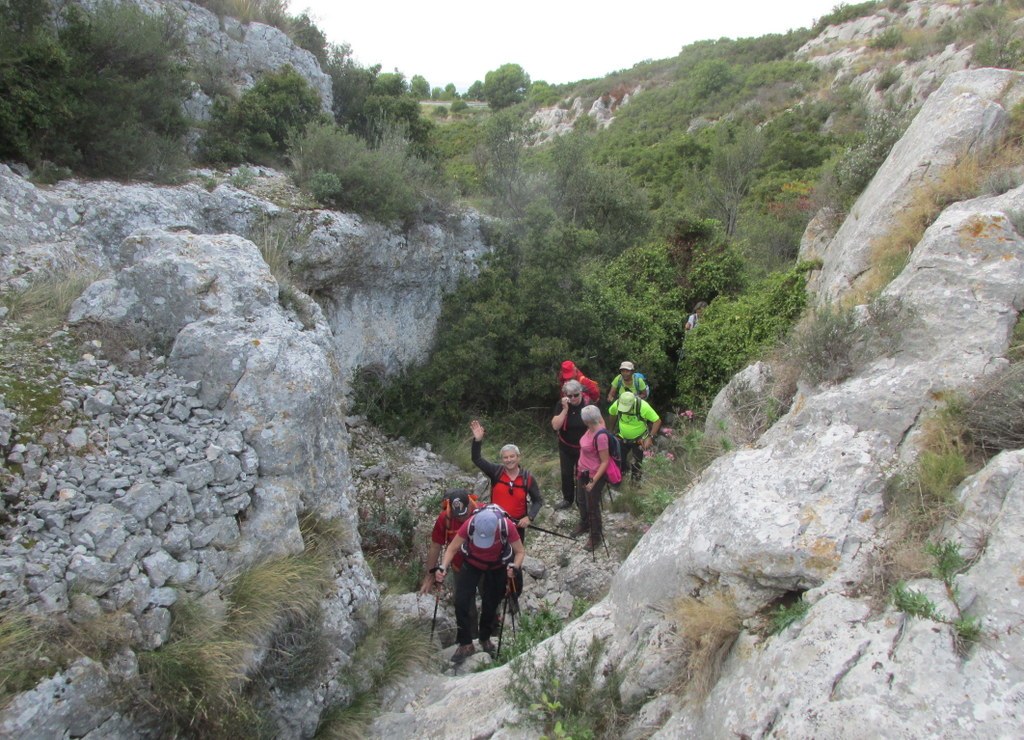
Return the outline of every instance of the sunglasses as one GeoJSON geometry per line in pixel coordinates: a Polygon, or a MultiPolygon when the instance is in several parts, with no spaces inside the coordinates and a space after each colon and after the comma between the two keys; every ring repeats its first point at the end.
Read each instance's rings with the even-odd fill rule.
{"type": "Polygon", "coordinates": [[[573,394],[567,394],[568,399],[569,398],[577,398],[581,397],[582,393],[577,393],[573,394]]]}

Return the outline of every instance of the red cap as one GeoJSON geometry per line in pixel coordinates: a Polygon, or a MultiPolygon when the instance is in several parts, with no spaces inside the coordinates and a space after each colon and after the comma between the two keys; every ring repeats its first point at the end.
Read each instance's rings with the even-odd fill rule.
{"type": "Polygon", "coordinates": [[[562,380],[569,380],[575,378],[578,370],[572,361],[566,360],[561,364],[561,376],[562,380]]]}

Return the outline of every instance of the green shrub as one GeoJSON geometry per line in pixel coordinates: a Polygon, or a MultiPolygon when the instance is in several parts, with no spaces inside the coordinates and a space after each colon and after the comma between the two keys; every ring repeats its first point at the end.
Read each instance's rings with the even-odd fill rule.
{"type": "Polygon", "coordinates": [[[184,165],[183,135],[187,125],[181,107],[187,93],[184,66],[177,61],[184,50],[180,22],[170,14],[148,15],[134,5],[100,2],[90,14],[72,5],[62,12],[58,32],[30,12],[31,2],[0,6],[0,45],[6,50],[0,63],[0,157],[22,159],[35,166],[45,160],[92,176],[173,179],[184,165]]]}
{"type": "Polygon", "coordinates": [[[377,149],[371,149],[364,141],[330,124],[321,123],[312,126],[292,139],[289,153],[295,167],[295,178],[300,185],[308,189],[319,202],[338,209],[355,211],[382,221],[408,220],[417,216],[436,217],[447,207],[451,195],[439,177],[425,163],[414,156],[403,140],[394,137],[388,138],[377,149]]]}
{"type": "Polygon", "coordinates": [[[982,635],[982,625],[979,617],[965,615],[960,604],[960,594],[954,578],[966,569],[969,565],[960,553],[957,544],[949,541],[938,543],[930,543],[924,548],[933,561],[932,575],[943,582],[946,588],[946,592],[953,604],[956,614],[952,616],[944,615],[933,601],[924,594],[910,589],[902,582],[896,583],[891,592],[892,602],[897,609],[913,617],[926,619],[950,626],[953,630],[954,644],[960,654],[966,654],[970,647],[979,641],[982,635]]]}
{"type": "Polygon", "coordinates": [[[802,599],[802,598],[788,605],[781,604],[772,611],[769,615],[769,634],[778,634],[797,622],[802,620],[810,610],[810,604],[802,599]]]}
{"type": "Polygon", "coordinates": [[[451,103],[450,110],[452,114],[456,114],[464,111],[469,109],[469,105],[463,100],[456,100],[451,103]]]}
{"type": "Polygon", "coordinates": [[[870,15],[882,6],[882,3],[874,0],[854,4],[840,3],[829,13],[823,16],[817,21],[812,29],[812,34],[817,35],[831,25],[839,25],[845,22],[870,15]]]}
{"type": "Polygon", "coordinates": [[[901,138],[909,122],[905,115],[896,111],[885,109],[874,114],[868,119],[860,142],[848,148],[834,165],[834,181],[825,197],[826,204],[841,212],[848,210],[859,195],[870,182],[896,142],[901,138]]]}
{"type": "Polygon", "coordinates": [[[872,39],[869,43],[869,48],[880,50],[889,50],[894,49],[901,45],[903,38],[902,30],[897,26],[891,26],[872,39]]]}
{"type": "Polygon", "coordinates": [[[802,264],[785,273],[776,273],[765,278],[738,297],[722,296],[713,301],[705,311],[697,328],[688,333],[685,342],[685,353],[679,364],[678,402],[685,407],[700,411],[709,407],[714,397],[730,378],[756,356],[776,343],[789,329],[802,312],[806,301],[805,284],[808,265],[802,264]]]}
{"type": "Polygon", "coordinates": [[[622,677],[614,667],[602,665],[604,642],[595,637],[584,651],[571,644],[565,647],[564,662],[558,662],[552,650],[546,651],[538,665],[532,655],[525,655],[512,662],[506,692],[510,700],[533,720],[541,725],[546,735],[556,737],[614,737],[621,726],[626,713],[619,693],[622,677]]]}
{"type": "MultiPolygon", "coordinates": [[[[501,665],[509,662],[560,631],[563,625],[563,620],[551,610],[550,606],[546,601],[539,611],[532,613],[522,612],[517,619],[515,632],[507,631],[501,647],[501,652],[495,660],[493,665],[501,665]]],[[[512,620],[507,619],[507,624],[512,620]]]]}
{"type": "Polygon", "coordinates": [[[222,97],[216,101],[206,133],[200,143],[201,154],[207,161],[227,163],[251,162],[276,164],[285,153],[290,137],[301,132],[310,124],[321,117],[321,101],[318,93],[290,66],[286,65],[278,71],[266,73],[235,102],[222,97]]]}
{"type": "Polygon", "coordinates": [[[854,351],[857,340],[857,316],[854,308],[828,304],[815,309],[807,321],[797,328],[789,343],[790,357],[795,364],[803,369],[803,376],[813,384],[834,383],[848,378],[855,369],[854,351]]]}
{"type": "Polygon", "coordinates": [[[875,83],[874,88],[876,91],[883,92],[887,90],[897,83],[901,78],[902,72],[895,67],[889,67],[881,73],[875,83]]]}

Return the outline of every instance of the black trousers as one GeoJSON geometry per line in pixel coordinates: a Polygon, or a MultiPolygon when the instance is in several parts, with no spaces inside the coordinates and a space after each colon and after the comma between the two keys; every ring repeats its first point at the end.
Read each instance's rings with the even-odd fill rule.
{"type": "Polygon", "coordinates": [[[570,503],[574,503],[575,489],[575,481],[576,469],[580,453],[579,447],[570,447],[559,441],[559,456],[561,480],[561,490],[564,500],[570,503]]]}
{"type": "Polygon", "coordinates": [[[577,505],[580,515],[582,524],[588,528],[592,542],[597,543],[603,536],[603,525],[601,509],[601,499],[606,481],[606,475],[601,477],[589,492],[584,488],[590,480],[590,474],[583,471],[578,479],[577,505]]]}
{"type": "Polygon", "coordinates": [[[472,623],[476,592],[479,586],[481,597],[481,606],[479,614],[479,638],[482,642],[488,640],[496,630],[496,620],[497,610],[505,593],[507,575],[505,566],[501,565],[493,570],[481,570],[465,562],[456,577],[455,608],[457,627],[457,641],[460,646],[471,644],[473,639],[472,623]]]}
{"type": "Polygon", "coordinates": [[[628,469],[632,481],[637,482],[641,481],[642,471],[641,467],[644,457],[644,451],[642,445],[642,438],[627,440],[620,438],[620,443],[622,459],[618,462],[624,478],[628,469]]]}

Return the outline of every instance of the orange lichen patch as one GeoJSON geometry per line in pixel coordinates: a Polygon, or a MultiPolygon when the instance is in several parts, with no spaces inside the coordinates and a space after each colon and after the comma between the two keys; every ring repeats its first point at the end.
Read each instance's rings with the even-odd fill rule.
{"type": "Polygon", "coordinates": [[[260,346],[261,343],[259,339],[253,339],[252,342],[251,342],[253,346],[260,346]]]}
{"type": "Polygon", "coordinates": [[[959,233],[965,237],[980,238],[985,237],[996,238],[1003,235],[1004,229],[1003,225],[993,218],[982,216],[976,216],[971,218],[960,228],[959,233]]]}
{"type": "Polygon", "coordinates": [[[873,510],[869,508],[864,511],[858,516],[858,520],[862,523],[864,523],[868,521],[872,518],[873,514],[873,510]]]}
{"type": "Polygon", "coordinates": [[[804,561],[804,567],[821,572],[832,572],[838,567],[840,559],[835,542],[826,538],[816,538],[806,549],[808,556],[804,561]]]}
{"type": "Polygon", "coordinates": [[[1014,567],[1014,571],[1018,573],[1018,577],[1017,582],[1019,586],[1024,587],[1024,561],[1023,561],[1014,567]]]}

